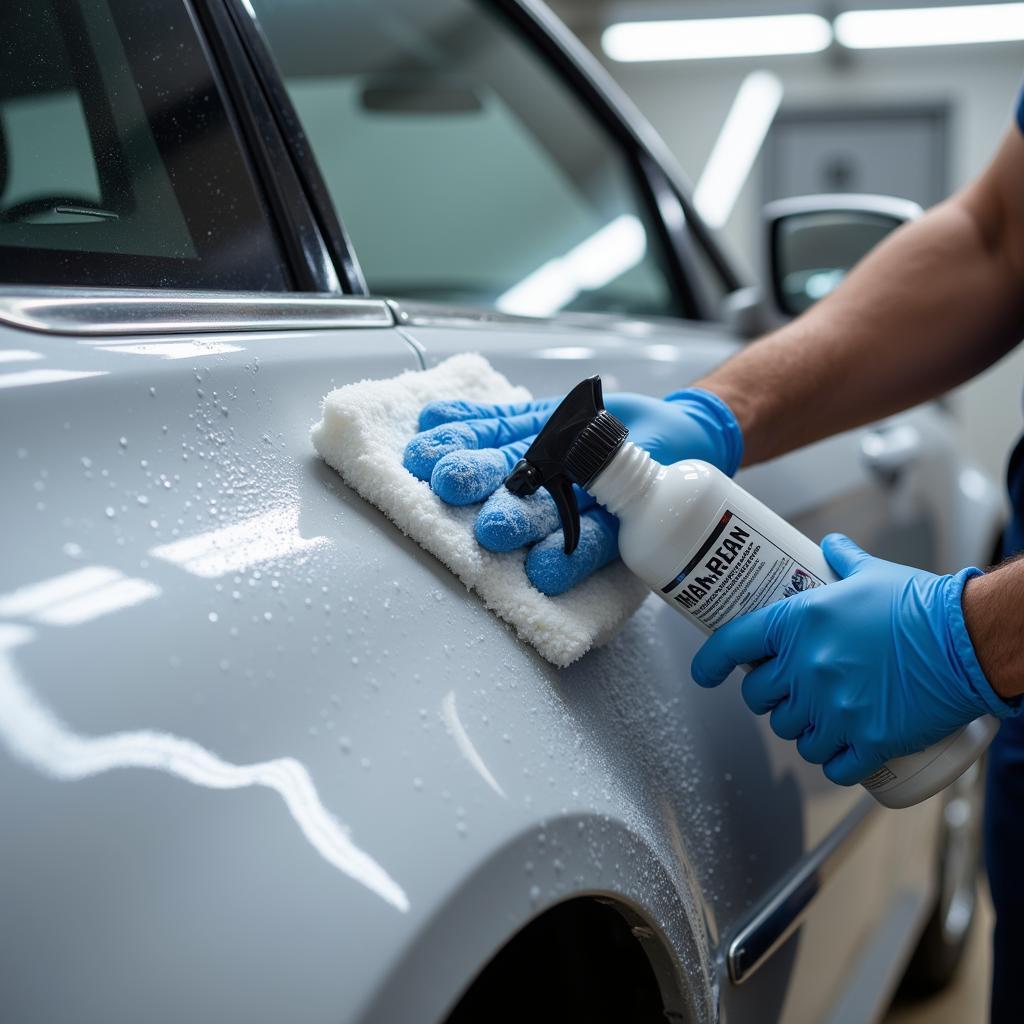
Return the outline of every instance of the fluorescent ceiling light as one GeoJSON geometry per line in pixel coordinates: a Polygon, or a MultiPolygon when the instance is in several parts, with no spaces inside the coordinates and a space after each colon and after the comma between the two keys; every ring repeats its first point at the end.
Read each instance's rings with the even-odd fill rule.
{"type": "Polygon", "coordinates": [[[782,15],[663,21],[625,22],[612,25],[602,33],[602,46],[608,57],[621,62],[656,61],[760,56],[819,52],[827,48],[832,40],[832,30],[828,20],[816,14],[782,15]]]}
{"type": "Polygon", "coordinates": [[[768,71],[757,71],[748,75],[741,85],[694,191],[694,202],[703,219],[712,227],[719,228],[725,225],[748,178],[782,99],[783,87],[779,77],[768,71]]]}
{"type": "Polygon", "coordinates": [[[993,3],[980,5],[899,9],[849,11],[839,14],[835,21],[836,38],[843,46],[854,49],[934,46],[1024,40],[1024,3],[993,3]]]}

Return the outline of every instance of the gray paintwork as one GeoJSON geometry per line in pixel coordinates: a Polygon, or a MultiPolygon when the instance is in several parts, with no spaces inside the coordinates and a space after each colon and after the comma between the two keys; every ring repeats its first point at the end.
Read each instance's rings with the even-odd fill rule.
{"type": "MultiPolygon", "coordinates": [[[[375,303],[366,324],[334,329],[322,295],[307,303],[309,319],[278,330],[230,310],[166,303],[145,322],[116,316],[87,335],[44,331],[55,314],[5,293],[11,323],[0,314],[0,822],[0,1017],[17,1022],[437,1022],[496,950],[543,909],[575,893],[609,895],[641,917],[671,1005],[685,1021],[819,1021],[883,1003],[932,898],[940,800],[903,812],[873,811],[835,858],[799,932],[739,988],[727,980],[724,951],[767,894],[787,882],[869,798],[831,785],[744,709],[734,681],[713,693],[691,685],[687,668],[700,636],[666,606],[652,598],[609,646],[561,672],[546,664],[314,456],[307,435],[323,393],[345,382],[420,368],[457,351],[479,350],[515,381],[547,395],[599,370],[608,386],[662,394],[691,380],[739,346],[720,326],[591,317],[545,323],[375,303]]],[[[986,559],[999,509],[993,487],[964,460],[946,414],[932,405],[742,474],[744,484],[811,535],[844,528],[877,553],[943,569],[986,559]]],[[[663,147],[610,83],[539,4],[527,5],[570,51],[650,150],[669,166],[663,147]]],[[[81,307],[110,309],[111,294],[70,293],[81,307]]],[[[262,317],[305,300],[260,297],[262,317]]]]}
{"type": "MultiPolygon", "coordinates": [[[[610,646],[559,672],[520,643],[448,574],[317,462],[307,437],[321,395],[344,381],[393,374],[471,347],[538,392],[557,391],[598,367],[613,386],[662,392],[724,356],[731,345],[711,329],[617,324],[614,330],[503,325],[266,332],[80,339],[0,328],[4,563],[0,595],[0,789],[3,938],[0,973],[6,1020],[33,1021],[191,1020],[437,1020],[489,955],[543,907],[574,892],[612,892],[643,912],[674,956],[674,980],[693,1019],[750,1019],[800,989],[784,1019],[812,1020],[839,995],[849,962],[898,894],[923,908],[930,893],[936,806],[878,817],[792,943],[739,990],[722,981],[721,949],[755,904],[865,796],[830,786],[744,710],[734,685],[710,694],[690,684],[686,669],[699,635],[653,599],[610,646]],[[333,815],[368,861],[343,870],[331,861],[333,815]],[[278,761],[248,786],[235,768],[278,761]]],[[[751,486],[805,526],[821,519],[899,553],[890,520],[931,519],[934,561],[970,561],[981,554],[956,550],[955,501],[947,480],[949,430],[932,407],[912,414],[923,439],[917,471],[889,491],[872,484],[853,434],[748,475],[751,486]]]]}

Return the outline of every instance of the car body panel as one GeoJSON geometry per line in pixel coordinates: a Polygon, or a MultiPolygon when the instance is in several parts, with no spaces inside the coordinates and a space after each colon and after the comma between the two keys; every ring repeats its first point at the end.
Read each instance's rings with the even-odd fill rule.
{"type": "MultiPolygon", "coordinates": [[[[698,727],[708,745],[702,761],[721,772],[723,787],[702,779],[704,793],[713,792],[723,828],[734,798],[743,802],[741,830],[720,842],[706,839],[707,823],[680,796],[692,782],[692,766],[684,756],[651,754],[650,778],[667,784],[661,800],[685,844],[696,844],[695,862],[713,944],[727,940],[762,894],[773,889],[855,809],[864,792],[835,787],[770,732],[766,718],[745,722],[735,680],[710,698],[688,684],[688,666],[702,635],[658,601],[650,602],[657,645],[668,652],[663,663],[614,666],[636,695],[651,686],[653,707],[678,706],[674,726],[664,740],[667,752],[683,735],[691,746],[698,727]],[[768,833],[774,836],[772,845],[754,838],[768,833]],[[755,809],[770,808],[763,820],[755,809]]],[[[954,543],[940,496],[950,492],[944,473],[951,456],[949,425],[936,407],[926,405],[884,424],[840,435],[738,476],[743,484],[813,537],[844,529],[876,553],[937,568],[954,543]],[[916,432],[919,453],[902,478],[881,482],[861,453],[872,434],[901,427],[916,432]]],[[[408,332],[423,348],[428,363],[466,348],[480,351],[512,379],[539,394],[564,392],[594,368],[600,369],[606,388],[665,394],[704,374],[737,347],[716,327],[612,321],[608,331],[494,322],[476,326],[422,310],[405,318],[408,332]]],[[[850,962],[869,938],[893,893],[906,889],[923,910],[930,894],[930,864],[890,873],[891,887],[877,885],[878,858],[885,858],[885,830],[877,830],[865,853],[845,864],[836,887],[846,892],[844,927],[836,929],[826,902],[809,914],[796,962],[780,970],[786,958],[738,992],[726,990],[723,1003],[777,1004],[791,969],[802,997],[787,1008],[785,1020],[816,1020],[835,997],[850,962]],[[852,903],[847,895],[861,886],[865,895],[852,903]]],[[[902,836],[917,835],[927,848],[938,814],[935,802],[904,815],[902,836]]],[[[579,666],[590,676],[601,676],[614,655],[595,650],[579,666]]],[[[982,546],[956,555],[977,559],[982,546]]]]}
{"type": "MultiPolygon", "coordinates": [[[[0,981],[4,1016],[20,1022],[180,1020],[439,1021],[492,955],[543,910],[576,894],[613,900],[639,919],[670,1008],[684,1021],[816,1021],[841,1005],[854,981],[878,997],[890,980],[870,964],[888,920],[897,950],[909,949],[932,894],[939,800],[896,814],[875,808],[835,857],[794,933],[743,986],[730,983],[725,962],[730,942],[870,800],[858,789],[836,789],[746,711],[734,678],[716,692],[691,686],[687,671],[700,634],[653,596],[610,643],[564,671],[552,668],[314,456],[308,434],[324,393],[345,382],[420,369],[456,352],[476,351],[537,395],[556,393],[599,371],[607,387],[662,395],[695,379],[741,346],[721,325],[594,316],[542,322],[403,304],[375,327],[275,330],[254,319],[197,323],[180,308],[165,321],[96,322],[87,337],[66,321],[0,322],[0,529],[0,819],[12,824],[0,837],[0,981]]],[[[843,528],[875,552],[942,569],[984,559],[996,515],[992,488],[963,458],[943,412],[929,405],[882,425],[851,432],[740,475],[740,481],[811,536],[843,528]],[[889,479],[864,459],[873,435],[890,427],[915,431],[915,457],[889,479]]],[[[550,31],[643,148],[663,160],[664,149],[540,6],[520,5],[550,31]]],[[[81,307],[110,298],[68,290],[81,307]]]]}
{"type": "MultiPolygon", "coordinates": [[[[675,954],[677,995],[694,1019],[712,1019],[719,999],[730,1020],[790,998],[785,1020],[810,1020],[837,995],[836,942],[852,956],[896,887],[927,903],[929,866],[897,857],[890,890],[876,882],[887,829],[874,827],[802,931],[745,986],[718,991],[727,941],[752,910],[866,796],[833,787],[745,711],[734,683],[710,693],[688,684],[687,667],[700,635],[654,597],[609,646],[558,672],[523,645],[448,573],[345,487],[313,454],[307,435],[322,393],[353,378],[391,375],[473,347],[534,392],[562,390],[596,366],[612,386],[661,393],[709,368],[734,346],[713,330],[638,324],[439,327],[73,338],[2,329],[0,351],[34,354],[18,365],[82,377],[4,389],[4,425],[3,683],[28,703],[4,724],[3,816],[24,823],[3,844],[6,877],[32,881],[5,889],[5,986],[22,1021],[58,1019],[70,999],[86,1019],[129,1020],[143,1000],[159,992],[153,1019],[244,1015],[251,1018],[406,1020],[432,1006],[441,1015],[487,956],[544,907],[576,893],[606,892],[642,913],[675,954]],[[238,783],[236,766],[278,764],[301,765],[315,794],[313,824],[287,805],[290,781],[238,783]],[[333,816],[370,861],[341,872],[307,836],[333,816]],[[61,987],[33,968],[49,951],[63,966],[61,987]],[[99,568],[115,575],[88,587],[79,574],[99,568]],[[828,923],[836,900],[847,909],[843,930],[828,923]],[[61,740],[40,752],[41,721],[61,740]],[[852,914],[849,892],[860,883],[864,888],[852,914]],[[809,978],[821,978],[819,999],[809,996],[809,978]],[[476,931],[454,926],[476,913],[476,931]]],[[[808,479],[809,459],[780,460],[763,481],[796,520],[843,506],[833,489],[808,479]]],[[[935,806],[900,813],[899,841],[930,842],[935,806]]],[[[817,458],[851,466],[848,437],[817,458]]]]}

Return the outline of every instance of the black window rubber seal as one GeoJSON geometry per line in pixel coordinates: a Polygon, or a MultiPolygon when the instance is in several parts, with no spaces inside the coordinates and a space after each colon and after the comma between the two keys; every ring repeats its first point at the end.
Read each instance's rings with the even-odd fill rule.
{"type": "Polygon", "coordinates": [[[341,293],[350,291],[339,277],[314,213],[294,167],[292,158],[234,22],[223,0],[190,0],[210,50],[213,66],[231,106],[230,114],[236,121],[250,161],[276,227],[296,290],[321,293],[341,293]]]}
{"type": "MultiPolygon", "coordinates": [[[[255,15],[247,5],[237,0],[201,0],[209,10],[216,8],[230,19],[234,30],[234,40],[244,53],[254,82],[260,90],[266,115],[273,121],[275,132],[282,141],[290,168],[303,195],[324,251],[330,260],[345,293],[362,296],[369,295],[367,284],[351,241],[340,220],[296,111],[287,92],[282,76],[255,15]]],[[[271,164],[267,173],[274,175],[279,170],[271,164]]]]}

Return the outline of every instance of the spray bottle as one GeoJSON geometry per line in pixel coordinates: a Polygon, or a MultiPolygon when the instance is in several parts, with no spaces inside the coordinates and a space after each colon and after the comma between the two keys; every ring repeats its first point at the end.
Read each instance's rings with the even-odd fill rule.
{"type": "MultiPolygon", "coordinates": [[[[818,546],[712,465],[695,459],[664,466],[629,441],[626,425],[604,409],[600,376],[581,381],[563,400],[506,481],[507,490],[524,497],[544,486],[554,499],[562,521],[567,555],[579,542],[579,514],[572,483],[583,487],[620,520],[619,547],[624,563],[674,609],[709,634],[735,617],[809,589],[837,580],[818,546]]],[[[894,808],[911,806],[939,792],[964,772],[985,751],[999,724],[986,714],[925,750],[891,760],[861,783],[883,805],[894,808]]]]}

